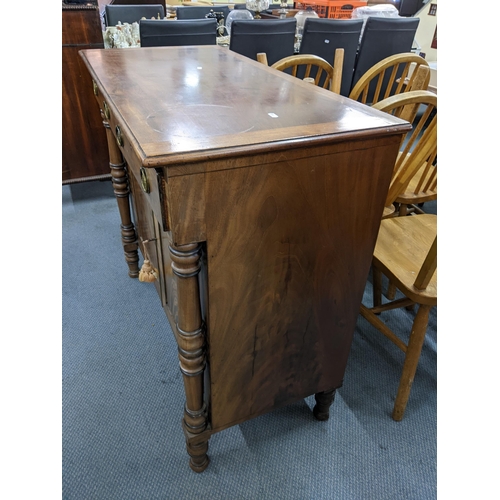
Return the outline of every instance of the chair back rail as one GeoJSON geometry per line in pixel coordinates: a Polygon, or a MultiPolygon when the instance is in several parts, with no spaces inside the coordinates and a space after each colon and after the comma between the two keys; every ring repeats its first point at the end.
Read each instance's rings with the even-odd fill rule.
{"type": "MultiPolygon", "coordinates": [[[[274,69],[285,72],[293,76],[307,81],[321,87],[332,91],[336,93],[340,93],[340,89],[342,77],[343,49],[338,48],[335,52],[334,61],[334,67],[329,62],[318,56],[310,54],[298,54],[286,57],[278,61],[271,66],[274,69]]],[[[257,60],[268,66],[266,53],[257,53],[257,60]]]]}
{"type": "Polygon", "coordinates": [[[429,67],[428,62],[420,56],[409,52],[390,56],[380,61],[366,71],[352,89],[349,95],[351,99],[357,100],[363,103],[372,105],[391,96],[412,90],[426,89],[430,80],[430,68],[428,72],[419,73],[419,69],[423,66],[429,67]]]}

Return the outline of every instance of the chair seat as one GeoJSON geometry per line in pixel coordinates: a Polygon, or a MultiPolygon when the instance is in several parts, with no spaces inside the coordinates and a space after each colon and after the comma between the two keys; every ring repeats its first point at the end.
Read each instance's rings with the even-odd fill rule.
{"type": "Polygon", "coordinates": [[[437,304],[437,270],[425,290],[419,290],[414,285],[415,280],[426,257],[428,249],[431,245],[436,235],[437,227],[437,216],[430,214],[424,214],[405,217],[399,217],[382,220],[374,253],[374,259],[382,271],[393,280],[397,288],[401,289],[405,295],[415,302],[432,306],[437,304]]]}
{"type": "Polygon", "coordinates": [[[398,215],[398,213],[395,206],[393,205],[385,207],[384,206],[382,218],[383,219],[391,217],[394,217],[398,215]]]}

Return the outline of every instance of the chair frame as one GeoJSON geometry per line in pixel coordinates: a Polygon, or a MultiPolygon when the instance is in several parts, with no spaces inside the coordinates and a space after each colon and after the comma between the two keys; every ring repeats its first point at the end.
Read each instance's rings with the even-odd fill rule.
{"type": "MultiPolygon", "coordinates": [[[[421,106],[425,105],[426,109],[415,124],[415,127],[402,138],[401,143],[403,147],[396,160],[392,177],[385,204],[386,208],[393,206],[397,201],[399,196],[404,193],[411,181],[418,175],[423,179],[431,178],[431,185],[437,184],[437,169],[434,165],[437,155],[437,112],[432,116],[437,109],[437,95],[429,91],[419,90],[395,95],[377,103],[372,107],[413,123],[421,106]]],[[[385,213],[385,217],[399,215],[394,209],[390,214],[385,213]]]]}
{"type": "MultiPolygon", "coordinates": [[[[304,67],[304,75],[300,77],[304,79],[309,79],[313,68],[317,69],[314,79],[314,84],[339,94],[341,86],[344,49],[336,49],[333,66],[326,60],[318,56],[310,54],[301,54],[289,56],[282,59],[271,65],[271,68],[282,71],[292,68],[291,76],[297,77],[297,73],[300,67],[304,67]]],[[[265,53],[257,53],[257,60],[268,66],[267,57],[265,53]]]]}
{"type": "MultiPolygon", "coordinates": [[[[415,84],[419,68],[422,66],[430,67],[428,63],[425,59],[418,55],[413,53],[401,53],[386,58],[376,64],[366,72],[362,76],[358,81],[349,94],[349,98],[367,104],[369,92],[372,83],[376,82],[375,92],[371,103],[372,105],[393,95],[413,90],[418,90],[415,84]],[[384,93],[381,95],[382,86],[386,75],[389,75],[389,80],[384,93]],[[410,75],[410,67],[414,68],[410,75]],[[395,91],[392,89],[396,85],[395,91]]],[[[429,69],[428,80],[421,83],[423,89],[427,89],[430,79],[430,71],[429,69]]]]}
{"type": "Polygon", "coordinates": [[[405,353],[405,358],[391,417],[396,421],[401,421],[404,415],[426,334],[430,310],[437,305],[437,219],[435,215],[427,214],[409,217],[401,217],[383,220],[381,224],[372,262],[373,282],[373,308],[361,304],[360,314],[373,326],[405,353]],[[408,344],[404,342],[378,316],[383,312],[398,308],[412,306],[419,303],[419,307],[414,319],[408,344]],[[382,304],[381,295],[381,277],[383,273],[396,284],[405,297],[382,304]],[[419,261],[410,263],[409,252],[419,261]]]}

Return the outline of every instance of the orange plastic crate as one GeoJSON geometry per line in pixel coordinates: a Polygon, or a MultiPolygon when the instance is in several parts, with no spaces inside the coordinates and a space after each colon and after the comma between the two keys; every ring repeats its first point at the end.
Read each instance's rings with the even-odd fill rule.
{"type": "Polygon", "coordinates": [[[330,0],[329,3],[328,14],[328,18],[341,19],[350,19],[352,15],[353,10],[359,7],[363,7],[367,5],[367,1],[348,1],[344,0],[338,1],[334,0],[330,0]]]}
{"type": "Polygon", "coordinates": [[[318,14],[319,17],[324,18],[328,17],[328,8],[331,0],[305,0],[302,2],[295,2],[295,9],[301,10],[305,10],[309,7],[318,14]]]}
{"type": "Polygon", "coordinates": [[[367,5],[367,0],[364,1],[358,0],[351,1],[347,0],[305,0],[301,2],[295,2],[295,9],[304,10],[308,7],[310,7],[317,13],[319,17],[325,18],[342,19],[350,19],[353,11],[355,8],[365,6],[367,5]]]}

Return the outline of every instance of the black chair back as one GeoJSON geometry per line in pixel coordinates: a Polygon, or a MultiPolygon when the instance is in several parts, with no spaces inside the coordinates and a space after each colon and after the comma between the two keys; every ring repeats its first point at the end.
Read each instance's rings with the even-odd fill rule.
{"type": "MultiPolygon", "coordinates": [[[[362,75],[373,66],[387,57],[400,53],[411,52],[411,50],[419,22],[419,18],[389,18],[369,17],[366,22],[362,37],[356,62],[351,86],[351,90],[362,75]]],[[[367,102],[371,101],[372,88],[370,89],[367,102]]],[[[385,89],[385,81],[381,89],[385,89]]],[[[374,81],[373,86],[377,85],[374,81]]]]}
{"type": "Polygon", "coordinates": [[[228,6],[220,6],[215,5],[211,6],[179,6],[176,8],[177,20],[196,19],[203,19],[208,14],[212,11],[215,12],[222,12],[224,16],[224,20],[226,20],[230,10],[228,6]]]}
{"type": "Polygon", "coordinates": [[[321,57],[333,65],[335,50],[338,48],[344,48],[344,60],[342,76],[341,90],[340,94],[347,97],[350,91],[359,40],[363,23],[362,19],[343,20],[337,19],[311,18],[306,18],[304,25],[302,39],[300,46],[300,54],[312,54],[321,57]]]}
{"type": "Polygon", "coordinates": [[[242,20],[234,19],[231,25],[231,32],[229,49],[257,61],[257,53],[266,52],[269,66],[273,64],[277,61],[294,53],[294,45],[296,25],[296,18],[287,18],[289,19],[271,20],[264,19],[258,20],[242,20]]]}
{"type": "Polygon", "coordinates": [[[142,17],[145,17],[146,19],[157,18],[163,19],[165,14],[163,5],[159,4],[146,4],[142,5],[105,5],[105,22],[106,26],[116,26],[118,22],[131,24],[134,22],[139,22],[142,17]]]}
{"type": "Polygon", "coordinates": [[[216,45],[216,34],[217,22],[215,18],[210,19],[176,20],[166,21],[144,20],[139,23],[141,47],[172,46],[199,45],[216,45]]]}

